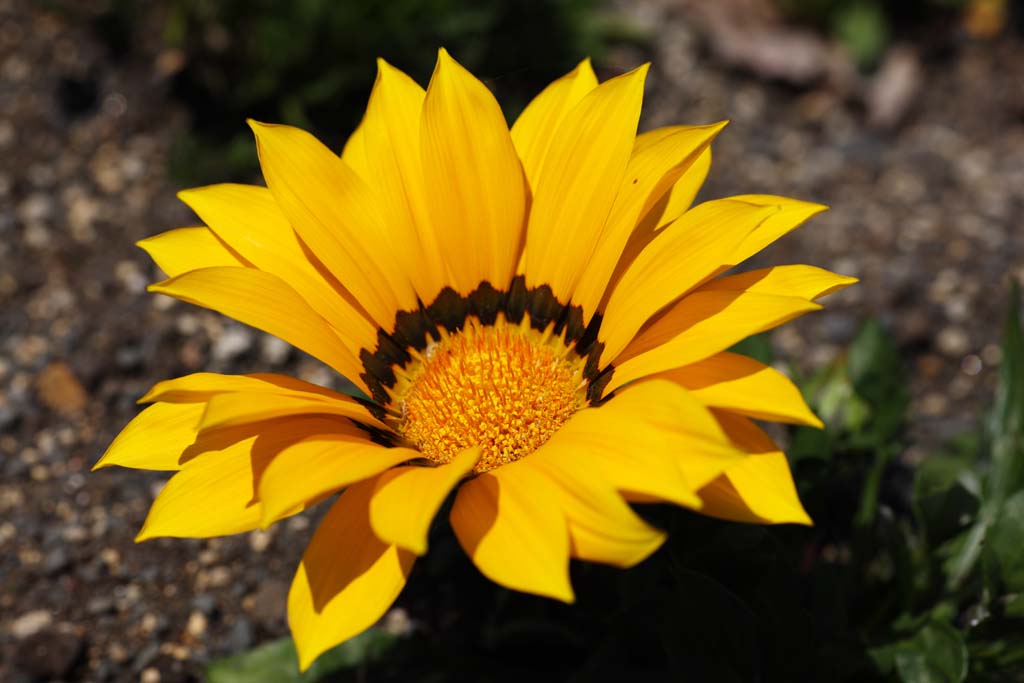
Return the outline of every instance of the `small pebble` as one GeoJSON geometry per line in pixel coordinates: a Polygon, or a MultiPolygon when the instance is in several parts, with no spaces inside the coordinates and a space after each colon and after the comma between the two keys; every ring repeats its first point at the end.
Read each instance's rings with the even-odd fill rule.
{"type": "Polygon", "coordinates": [[[41,401],[49,408],[59,413],[70,415],[82,412],[88,403],[88,396],[84,388],[67,365],[61,362],[55,362],[47,366],[36,378],[36,387],[41,401]]]}
{"type": "Polygon", "coordinates": [[[961,357],[970,349],[970,339],[967,333],[964,329],[957,327],[947,327],[940,331],[936,339],[936,344],[939,350],[946,355],[952,357],[961,357]]]}
{"type": "Polygon", "coordinates": [[[48,219],[52,216],[54,209],[54,202],[49,193],[38,192],[30,195],[19,204],[17,208],[17,215],[19,219],[25,223],[36,223],[44,221],[48,219]]]}
{"type": "Polygon", "coordinates": [[[253,344],[254,336],[252,332],[246,328],[240,327],[228,327],[215,342],[211,350],[211,354],[214,360],[222,362],[233,360],[249,351],[253,344]]]}
{"type": "Polygon", "coordinates": [[[269,545],[272,539],[272,535],[269,531],[257,529],[249,533],[249,546],[254,552],[261,553],[265,551],[269,545]]]}
{"type": "Polygon", "coordinates": [[[263,361],[271,365],[283,365],[291,354],[292,348],[288,343],[276,337],[269,335],[263,335],[260,346],[260,356],[263,361]]]}
{"type": "Polygon", "coordinates": [[[144,293],[148,284],[148,280],[141,270],[137,262],[129,260],[122,260],[115,265],[114,275],[125,291],[132,294],[139,294],[144,293]]]}
{"type": "Polygon", "coordinates": [[[199,638],[204,635],[207,629],[207,619],[201,611],[193,611],[190,615],[186,625],[186,633],[191,637],[195,639],[199,638]]]}
{"type": "Polygon", "coordinates": [[[50,611],[40,609],[31,611],[15,619],[10,626],[10,633],[17,640],[22,640],[38,633],[49,626],[52,622],[52,616],[50,611]]]}
{"type": "Polygon", "coordinates": [[[983,364],[982,359],[977,355],[971,354],[966,356],[961,363],[961,370],[966,374],[970,376],[974,376],[980,373],[983,368],[983,364]]]}

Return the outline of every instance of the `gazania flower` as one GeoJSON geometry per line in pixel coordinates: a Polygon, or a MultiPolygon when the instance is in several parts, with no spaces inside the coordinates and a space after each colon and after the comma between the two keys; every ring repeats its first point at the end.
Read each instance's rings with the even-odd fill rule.
{"type": "Polygon", "coordinates": [[[333,499],[300,564],[288,598],[288,614],[303,669],[325,650],[371,626],[398,597],[416,557],[427,552],[428,527],[452,492],[451,528],[481,573],[505,587],[571,602],[570,557],[629,568],[655,551],[666,537],[636,514],[629,502],[668,501],[712,516],[757,523],[810,522],[797,497],[785,457],[751,418],[819,426],[791,381],[772,368],[726,350],[743,338],[821,307],[812,300],[855,281],[809,266],[784,266],[728,275],[727,271],[826,207],[779,197],[748,194],[689,207],[710,166],[709,145],[725,124],[660,128],[637,136],[646,66],[599,84],[587,61],[534,98],[510,130],[490,91],[442,50],[427,91],[382,60],[364,120],[338,156],[303,130],[252,122],[266,186],[218,185],[181,193],[206,225],[172,230],[140,243],[170,278],[149,289],[217,311],[279,337],[318,358],[359,387],[368,398],[355,398],[274,373],[235,376],[201,373],[159,383],[140,401],[152,404],[127,426],[98,464],[176,471],[155,501],[138,538],[218,536],[264,527],[326,499],[333,499]]]}

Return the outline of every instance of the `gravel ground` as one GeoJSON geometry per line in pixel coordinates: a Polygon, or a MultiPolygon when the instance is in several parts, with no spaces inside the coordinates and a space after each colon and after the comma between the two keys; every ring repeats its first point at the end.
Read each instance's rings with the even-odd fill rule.
{"type": "MultiPolygon", "coordinates": [[[[157,380],[202,369],[222,372],[285,371],[322,384],[334,381],[321,365],[268,337],[201,310],[145,294],[144,287],[159,276],[133,241],[194,220],[174,198],[175,186],[165,175],[167,152],[186,118],[167,100],[167,61],[156,51],[113,61],[84,24],[45,12],[26,0],[0,0],[0,359],[0,681],[184,681],[197,679],[204,662],[286,633],[283,608],[290,576],[309,534],[310,521],[300,516],[270,531],[208,541],[158,540],[135,546],[132,541],[164,476],[130,471],[88,472],[112,437],[137,411],[133,400],[157,380]]],[[[706,196],[765,191],[825,202],[834,208],[760,257],[760,263],[808,262],[860,277],[863,283],[829,299],[827,310],[773,335],[780,354],[808,370],[831,360],[852,337],[864,315],[877,315],[893,330],[910,363],[915,445],[905,456],[911,460],[966,426],[989,397],[999,356],[997,342],[1009,275],[1024,279],[1024,46],[1011,38],[980,44],[957,38],[900,50],[875,79],[864,80],[829,62],[827,73],[767,79],[743,66],[742,57],[708,49],[705,35],[714,35],[715,22],[682,4],[650,0],[630,6],[633,22],[657,30],[645,126],[733,119],[720,141],[706,196]]],[[[644,57],[625,48],[612,54],[613,66],[630,66],[644,57]]]]}

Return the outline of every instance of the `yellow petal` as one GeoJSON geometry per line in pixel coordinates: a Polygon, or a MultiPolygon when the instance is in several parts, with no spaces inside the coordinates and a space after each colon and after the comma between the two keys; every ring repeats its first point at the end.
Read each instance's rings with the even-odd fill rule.
{"type": "Polygon", "coordinates": [[[290,590],[288,600],[288,620],[298,653],[300,670],[305,671],[321,653],[371,627],[395,601],[403,588],[414,561],[413,554],[382,542],[374,536],[369,526],[368,505],[375,481],[370,480],[348,488],[327,513],[306,549],[290,590]]]}
{"type": "Polygon", "coordinates": [[[811,412],[799,390],[789,378],[771,367],[743,355],[723,352],[693,364],[659,373],[653,377],[670,380],[689,390],[691,395],[706,406],[724,409],[760,419],[807,425],[822,428],[822,422],[811,412]]]}
{"type": "Polygon", "coordinates": [[[724,126],[724,122],[707,126],[683,126],[659,129],[638,136],[623,179],[617,192],[608,219],[600,236],[597,248],[572,296],[572,303],[582,306],[585,324],[597,309],[625,247],[640,218],[650,211],[701,156],[724,126]]]}
{"type": "Polygon", "coordinates": [[[817,299],[837,291],[857,282],[857,278],[839,275],[817,267],[805,265],[785,265],[749,271],[735,275],[713,279],[702,286],[699,291],[745,291],[755,293],[800,297],[810,300],[817,299]]]}
{"type": "Polygon", "coordinates": [[[624,567],[633,566],[654,552],[665,540],[665,534],[644,522],[629,506],[616,490],[614,484],[606,479],[603,472],[580,466],[580,462],[556,457],[543,457],[539,451],[520,462],[541,472],[554,483],[545,504],[560,510],[568,525],[572,557],[624,567]]]}
{"type": "Polygon", "coordinates": [[[574,70],[550,84],[528,104],[511,128],[511,136],[531,187],[536,188],[540,170],[560,124],[567,114],[581,99],[599,84],[593,71],[589,58],[581,61],[574,70]]]}
{"type": "Polygon", "coordinates": [[[751,454],[728,469],[726,473],[700,491],[704,503],[703,514],[748,523],[783,523],[812,524],[798,497],[786,457],[763,431],[747,419],[721,411],[715,412],[728,434],[751,454]]]}
{"type": "Polygon", "coordinates": [[[258,152],[265,180],[282,212],[309,248],[384,330],[392,331],[397,311],[415,309],[417,304],[414,290],[391,250],[380,248],[396,241],[383,221],[370,190],[362,179],[337,156],[307,132],[289,126],[269,125],[249,121],[256,136],[258,152]]]}
{"type": "Polygon", "coordinates": [[[659,429],[668,443],[664,448],[672,454],[688,486],[695,491],[742,458],[742,454],[727,436],[711,412],[691,394],[677,385],[661,379],[651,379],[626,387],[608,403],[617,402],[621,410],[639,417],[646,409],[647,415],[644,419],[654,428],[659,429]]]}
{"type": "Polygon", "coordinates": [[[539,172],[527,228],[524,270],[528,287],[550,286],[559,301],[568,301],[595,249],[600,235],[605,225],[630,158],[642,101],[644,80],[649,67],[645,65],[628,73],[609,80],[593,89],[565,116],[551,144],[539,172]]]}
{"type": "Polygon", "coordinates": [[[351,398],[326,388],[288,376],[272,373],[257,373],[242,375],[229,375],[214,373],[201,372],[159,382],[152,387],[138,402],[145,403],[158,401],[176,403],[206,402],[213,396],[224,393],[264,393],[298,395],[314,394],[328,400],[343,400],[351,398]]]}
{"type": "Polygon", "coordinates": [[[287,416],[310,415],[332,415],[347,418],[382,429],[388,429],[385,425],[370,414],[362,404],[348,397],[340,400],[325,399],[313,394],[299,395],[284,393],[234,393],[212,396],[208,402],[201,424],[202,430],[236,425],[287,416]]]}
{"type": "Polygon", "coordinates": [[[609,298],[599,338],[605,345],[602,357],[607,363],[613,361],[650,317],[715,273],[727,260],[741,240],[777,209],[773,207],[764,208],[731,200],[717,200],[704,203],[689,211],[657,235],[625,272],[609,298]]]}
{"type": "Polygon", "coordinates": [[[558,494],[557,486],[523,460],[488,472],[468,481],[460,487],[450,514],[451,525],[462,547],[482,573],[496,583],[508,588],[571,602],[575,599],[569,579],[569,539],[565,519],[557,506],[552,504],[558,494]]]}
{"type": "Polygon", "coordinates": [[[324,362],[365,391],[366,387],[360,377],[364,367],[355,355],[345,347],[333,330],[295,291],[276,276],[255,269],[216,267],[189,272],[149,287],[150,291],[161,293],[193,304],[212,309],[246,324],[278,337],[324,362]]]}
{"type": "Polygon", "coordinates": [[[678,466],[679,448],[678,428],[685,425],[678,417],[678,408],[656,392],[658,387],[645,387],[637,392],[629,392],[616,396],[599,407],[587,408],[574,414],[531,458],[553,458],[565,463],[568,468],[594,469],[613,487],[629,499],[640,496],[647,500],[656,499],[693,507],[701,506],[694,487],[690,486],[678,466]]]}
{"type": "Polygon", "coordinates": [[[133,468],[157,470],[180,470],[179,460],[184,450],[196,439],[200,419],[205,408],[202,403],[182,404],[159,403],[148,407],[132,420],[115,439],[92,469],[95,470],[114,465],[133,468]]]}
{"type": "Polygon", "coordinates": [[[200,424],[203,429],[306,413],[343,416],[383,430],[389,428],[371,413],[363,403],[347,395],[288,376],[270,373],[257,373],[246,375],[223,375],[215,373],[195,373],[190,375],[160,382],[153,386],[138,402],[143,403],[157,401],[173,403],[189,403],[202,402],[208,404],[200,424]]]}
{"type": "Polygon", "coordinates": [[[344,144],[341,156],[342,161],[360,176],[364,181],[371,182],[372,178],[368,169],[368,160],[366,150],[366,142],[364,125],[365,121],[364,115],[364,121],[359,124],[344,144]]]}
{"type": "Polygon", "coordinates": [[[674,221],[689,209],[702,186],[710,169],[712,158],[711,148],[707,147],[700,155],[683,173],[668,191],[653,205],[648,209],[638,225],[637,233],[650,235],[647,241],[658,231],[674,221]]]}
{"type": "Polygon", "coordinates": [[[474,468],[482,452],[479,447],[466,450],[456,456],[448,463],[435,467],[403,467],[390,470],[380,477],[370,505],[370,521],[375,534],[385,542],[392,543],[420,555],[426,554],[428,532],[434,517],[450,491],[474,468]]]}
{"type": "Polygon", "coordinates": [[[508,286],[519,258],[527,199],[526,182],[501,109],[489,90],[442,49],[424,101],[421,133],[424,177],[429,190],[427,197],[430,215],[437,230],[436,235],[443,253],[448,254],[453,286],[462,295],[468,294],[485,280],[501,291],[508,286]]]}
{"type": "MultiPolygon", "coordinates": [[[[427,206],[427,187],[423,176],[420,124],[425,94],[423,88],[401,71],[379,58],[377,76],[360,130],[363,160],[359,172],[375,194],[385,222],[390,226],[394,239],[391,246],[396,258],[411,280],[420,300],[430,304],[447,283],[446,263],[436,232],[438,228],[431,220],[427,206]]],[[[350,153],[348,145],[343,158],[347,159],[350,153]]],[[[351,155],[357,154],[353,147],[351,155]]]]}
{"type": "Polygon", "coordinates": [[[221,266],[244,267],[248,264],[222,242],[206,227],[188,227],[171,230],[136,242],[170,278],[189,271],[204,268],[221,266]]]}
{"type": "Polygon", "coordinates": [[[626,348],[616,361],[612,377],[605,389],[605,394],[641,377],[697,362],[726,349],[743,339],[781,324],[810,311],[819,310],[821,305],[800,298],[741,292],[710,291],[694,293],[672,306],[626,348]]]}
{"type": "Polygon", "coordinates": [[[370,322],[348,292],[328,281],[307,254],[308,250],[282,213],[270,191],[263,187],[234,184],[221,184],[179,192],[179,198],[194,210],[216,235],[256,268],[277,276],[296,291],[313,309],[327,320],[352,352],[357,355],[361,348],[373,348],[376,341],[376,326],[370,322]]]}
{"type": "Polygon", "coordinates": [[[740,195],[729,198],[737,201],[741,201],[765,207],[774,207],[778,209],[774,214],[747,237],[737,248],[729,262],[732,266],[741,263],[781,237],[798,227],[812,217],[827,210],[827,206],[784,197],[769,195],[740,195]]]}
{"type": "Polygon", "coordinates": [[[711,165],[711,149],[709,146],[683,173],[668,192],[643,216],[631,234],[624,248],[613,273],[607,284],[604,296],[598,309],[603,312],[606,307],[608,298],[627,269],[661,229],[672,223],[688,210],[704,182],[711,165]]]}
{"type": "MultiPolygon", "coordinates": [[[[662,204],[668,194],[680,194],[679,182],[686,179],[684,187],[691,188],[694,195],[700,184],[698,177],[703,174],[694,174],[694,164],[709,157],[710,144],[727,125],[728,120],[700,126],[674,126],[653,130],[638,136],[626,175],[613,209],[613,217],[635,225],[662,204]]],[[[685,209],[674,217],[678,218],[685,209]]]]}
{"type": "MultiPolygon", "coordinates": [[[[169,480],[153,503],[137,541],[163,536],[182,537],[210,537],[231,534],[258,528],[261,517],[261,509],[256,497],[258,480],[275,455],[287,446],[302,438],[308,430],[317,431],[326,427],[320,421],[284,419],[261,424],[258,432],[235,429],[203,433],[183,453],[181,469],[169,480]]],[[[299,512],[301,506],[288,512],[299,512]]]]}
{"type": "Polygon", "coordinates": [[[262,526],[268,526],[297,505],[316,500],[322,496],[374,476],[398,464],[421,457],[417,451],[404,448],[389,448],[371,441],[367,433],[350,425],[345,425],[340,422],[328,431],[323,429],[283,449],[267,467],[259,483],[258,496],[263,506],[262,526]]]}

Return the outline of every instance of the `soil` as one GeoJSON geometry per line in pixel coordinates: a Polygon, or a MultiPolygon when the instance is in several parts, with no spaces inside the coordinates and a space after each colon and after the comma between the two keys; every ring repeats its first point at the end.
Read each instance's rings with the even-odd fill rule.
{"type": "MultiPolygon", "coordinates": [[[[287,633],[283,608],[290,578],[310,531],[311,520],[299,516],[266,532],[209,540],[163,539],[136,545],[132,541],[165,475],[127,470],[88,471],[115,434],[138,411],[134,400],[156,381],[200,370],[223,372],[279,371],[328,385],[335,381],[322,366],[269,337],[208,312],[144,292],[161,275],[133,242],[195,220],[175,198],[177,187],[166,175],[168,155],[188,116],[167,95],[172,61],[156,40],[126,56],[112,54],[88,24],[89,2],[78,12],[58,14],[28,0],[0,0],[0,394],[0,681],[197,681],[205,662],[287,633]]],[[[610,54],[609,72],[653,59],[643,127],[733,119],[715,146],[715,162],[704,197],[760,191],[829,203],[832,209],[759,256],[755,264],[810,263],[862,278],[860,284],[826,300],[826,310],[778,331],[771,337],[780,356],[807,372],[832,360],[849,341],[866,315],[880,317],[904,350],[911,378],[913,443],[904,457],[911,462],[972,424],[991,396],[1009,277],[1024,278],[1024,45],[1013,36],[980,42],[950,31],[907,44],[884,84],[843,70],[765,76],[709,46],[713,23],[685,4],[651,0],[630,6],[630,19],[655,37],[647,50],[621,48],[610,54]]]]}

